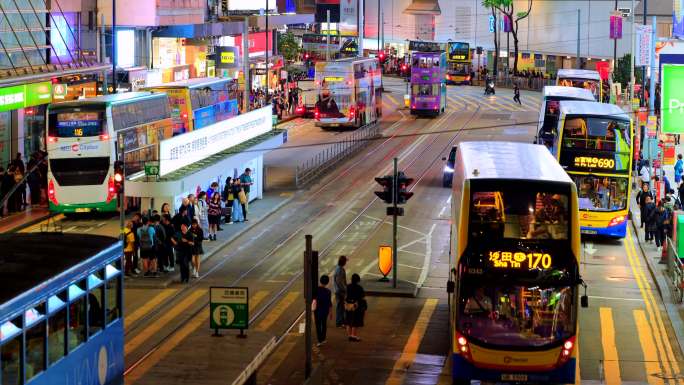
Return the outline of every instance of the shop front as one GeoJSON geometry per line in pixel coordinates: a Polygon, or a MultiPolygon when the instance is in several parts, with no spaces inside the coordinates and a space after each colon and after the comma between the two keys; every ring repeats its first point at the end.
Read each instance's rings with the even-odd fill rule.
{"type": "Polygon", "coordinates": [[[52,101],[52,82],[41,82],[0,88],[0,166],[6,167],[16,153],[23,153],[25,158],[35,151],[45,149],[45,111],[47,104],[52,101]]]}
{"type": "Polygon", "coordinates": [[[208,42],[202,39],[193,39],[166,37],[153,38],[153,59],[152,68],[161,70],[163,83],[175,82],[200,77],[206,77],[215,72],[213,61],[208,60],[208,42]]]}

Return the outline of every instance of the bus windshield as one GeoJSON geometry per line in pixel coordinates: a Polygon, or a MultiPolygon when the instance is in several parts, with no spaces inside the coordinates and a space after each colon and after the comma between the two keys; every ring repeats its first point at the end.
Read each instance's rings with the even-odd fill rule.
{"type": "Polygon", "coordinates": [[[566,117],[564,125],[564,130],[563,147],[568,148],[573,148],[599,150],[631,154],[630,122],[609,117],[580,117],[566,117]]]}
{"type": "Polygon", "coordinates": [[[52,137],[66,138],[89,137],[99,136],[106,133],[106,127],[103,123],[102,117],[102,113],[98,111],[72,111],[58,110],[51,113],[51,115],[48,135],[52,137]]]}
{"type": "Polygon", "coordinates": [[[471,237],[475,239],[544,239],[567,240],[569,235],[569,202],[567,194],[562,194],[512,187],[495,191],[481,191],[473,192],[471,199],[469,231],[471,237]]]}
{"type": "Polygon", "coordinates": [[[602,211],[616,211],[623,210],[627,207],[628,193],[628,178],[587,175],[576,175],[570,174],[571,177],[578,187],[579,210],[602,211]]]}
{"type": "Polygon", "coordinates": [[[498,271],[471,269],[474,273],[464,273],[459,290],[458,328],[465,337],[491,346],[522,347],[528,348],[541,347],[560,342],[574,335],[575,320],[573,307],[574,291],[570,272],[566,269],[543,269],[532,279],[498,271]]]}
{"type": "Polygon", "coordinates": [[[563,78],[558,81],[558,86],[564,86],[587,89],[592,92],[595,96],[599,94],[600,82],[599,80],[589,79],[564,78],[563,78]]]}

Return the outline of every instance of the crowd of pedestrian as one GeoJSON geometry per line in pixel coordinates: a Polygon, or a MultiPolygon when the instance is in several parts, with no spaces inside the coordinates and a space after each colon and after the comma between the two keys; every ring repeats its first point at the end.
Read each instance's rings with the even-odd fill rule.
{"type": "Polygon", "coordinates": [[[217,182],[212,182],[207,190],[192,194],[184,198],[176,213],[172,213],[170,204],[164,203],[159,211],[153,210],[149,215],[133,214],[132,219],[127,222],[124,231],[125,244],[124,248],[126,276],[158,277],[162,274],[175,272],[177,265],[180,271],[180,283],[188,283],[190,278],[199,278],[201,266],[201,257],[204,252],[203,241],[217,241],[217,232],[223,230],[220,225],[247,221],[250,189],[253,184],[251,171],[248,167],[238,178],[228,178],[222,192],[217,182]]]}
{"type": "Polygon", "coordinates": [[[37,151],[30,155],[28,162],[25,164],[21,153],[17,153],[14,159],[9,162],[6,169],[0,165],[0,202],[6,202],[0,208],[0,216],[21,212],[29,207],[47,203],[47,153],[43,151],[37,151]]]}

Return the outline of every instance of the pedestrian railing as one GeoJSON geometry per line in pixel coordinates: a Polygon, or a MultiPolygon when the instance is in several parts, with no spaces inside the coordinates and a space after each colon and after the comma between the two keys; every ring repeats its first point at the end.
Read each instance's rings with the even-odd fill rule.
{"type": "Polygon", "coordinates": [[[380,129],[378,123],[373,123],[362,127],[348,134],[340,140],[329,144],[321,151],[308,160],[297,166],[295,172],[295,183],[298,188],[305,186],[324,174],[337,164],[360,150],[369,144],[371,140],[379,135],[380,129]]]}
{"type": "Polygon", "coordinates": [[[674,243],[668,236],[667,241],[667,247],[666,260],[667,268],[666,270],[668,278],[668,285],[672,293],[674,302],[677,303],[682,303],[684,288],[684,267],[675,249],[674,243]]]}

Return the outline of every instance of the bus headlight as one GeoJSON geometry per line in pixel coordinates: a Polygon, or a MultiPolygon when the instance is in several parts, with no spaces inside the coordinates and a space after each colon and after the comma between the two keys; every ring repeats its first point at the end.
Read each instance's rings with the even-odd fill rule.
{"type": "Polygon", "coordinates": [[[447,165],[445,165],[444,170],[445,173],[453,173],[454,171],[455,170],[447,165]]]}

